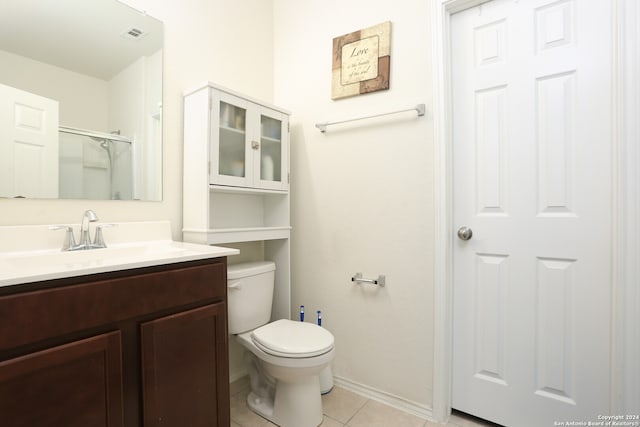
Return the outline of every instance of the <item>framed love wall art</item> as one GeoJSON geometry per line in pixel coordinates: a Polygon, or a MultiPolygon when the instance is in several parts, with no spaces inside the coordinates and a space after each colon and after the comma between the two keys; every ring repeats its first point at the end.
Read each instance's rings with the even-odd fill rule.
{"type": "Polygon", "coordinates": [[[339,99],[377,91],[389,89],[390,59],[390,45],[391,23],[388,21],[374,26],[337,37],[333,39],[332,84],[332,99],[339,99]]]}

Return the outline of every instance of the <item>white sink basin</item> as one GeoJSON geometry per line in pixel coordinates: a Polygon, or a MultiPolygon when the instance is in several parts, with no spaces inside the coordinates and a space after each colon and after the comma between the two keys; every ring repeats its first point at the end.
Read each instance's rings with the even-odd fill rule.
{"type": "MultiPolygon", "coordinates": [[[[12,285],[82,275],[203,259],[234,255],[240,252],[235,249],[177,242],[169,239],[149,240],[148,236],[154,232],[146,233],[148,240],[128,241],[121,235],[126,235],[130,238],[140,237],[140,233],[132,232],[125,224],[104,231],[108,248],[77,251],[62,251],[58,249],[48,248],[36,250],[0,251],[0,286],[12,285]],[[110,244],[109,238],[118,243],[110,244]],[[108,236],[107,231],[112,232],[108,236]]],[[[4,230],[0,226],[0,240],[8,241],[3,239],[3,231],[16,235],[16,230],[4,230]]],[[[170,236],[170,228],[167,221],[168,229],[160,233],[164,237],[170,236]]],[[[45,233],[52,232],[38,225],[39,231],[45,233]]],[[[61,246],[63,235],[59,233],[58,239],[61,246]]],[[[135,223],[135,227],[140,231],[141,223],[135,223]]],[[[153,223],[156,228],[159,223],[153,223]]],[[[25,229],[20,231],[34,231],[25,229]]]]}

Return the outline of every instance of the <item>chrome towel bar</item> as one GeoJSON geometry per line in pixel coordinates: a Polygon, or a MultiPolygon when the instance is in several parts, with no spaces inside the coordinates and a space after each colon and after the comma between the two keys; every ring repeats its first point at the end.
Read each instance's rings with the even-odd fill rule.
{"type": "Polygon", "coordinates": [[[321,123],[317,123],[315,126],[323,133],[325,133],[328,126],[361,120],[379,117],[394,114],[411,111],[416,111],[418,116],[425,116],[425,104],[419,104],[414,107],[407,109],[377,114],[361,117],[354,118],[338,121],[321,123]]]}
{"type": "Polygon", "coordinates": [[[372,279],[364,278],[362,273],[358,272],[351,279],[352,282],[363,283],[369,283],[383,287],[385,287],[386,283],[385,276],[383,275],[379,275],[377,279],[372,279]]]}

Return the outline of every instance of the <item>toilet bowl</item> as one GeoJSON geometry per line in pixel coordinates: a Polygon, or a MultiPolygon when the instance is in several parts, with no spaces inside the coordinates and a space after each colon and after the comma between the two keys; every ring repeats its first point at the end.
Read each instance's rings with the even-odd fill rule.
{"type": "Polygon", "coordinates": [[[329,366],[335,355],[334,338],[330,332],[314,324],[282,319],[269,323],[273,293],[275,265],[270,262],[234,264],[228,268],[229,331],[248,352],[245,358],[247,363],[251,382],[251,391],[247,399],[248,406],[256,413],[282,427],[314,427],[321,424],[323,418],[320,381],[320,374],[329,366]]]}

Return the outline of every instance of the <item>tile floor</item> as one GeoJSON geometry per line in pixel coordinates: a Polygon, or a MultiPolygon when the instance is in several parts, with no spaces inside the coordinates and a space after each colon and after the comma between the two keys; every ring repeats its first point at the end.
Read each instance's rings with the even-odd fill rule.
{"type": "MultiPolygon", "coordinates": [[[[320,427],[437,427],[446,425],[435,423],[381,403],[361,396],[342,388],[336,386],[331,392],[323,397],[323,404],[324,420],[320,427]]],[[[268,427],[276,425],[254,413],[247,407],[246,398],[249,392],[249,385],[247,376],[231,384],[231,427],[268,427]]],[[[446,427],[485,427],[496,426],[494,424],[468,416],[465,414],[457,413],[452,415],[446,427]]]]}

